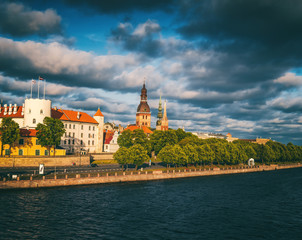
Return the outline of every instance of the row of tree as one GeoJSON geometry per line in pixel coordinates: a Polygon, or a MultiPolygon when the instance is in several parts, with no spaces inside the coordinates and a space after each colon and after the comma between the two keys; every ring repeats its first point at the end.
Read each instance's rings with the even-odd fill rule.
{"type": "Polygon", "coordinates": [[[159,161],[171,166],[204,165],[220,164],[229,165],[246,163],[248,159],[253,158],[258,162],[268,164],[278,162],[294,162],[301,161],[302,157],[302,147],[291,144],[293,143],[284,144],[272,141],[267,142],[265,145],[238,140],[230,142],[224,139],[218,139],[214,138],[208,139],[200,139],[196,136],[190,133],[186,133],[182,129],[163,131],[156,131],[148,137],[139,129],[132,132],[128,130],[124,131],[118,138],[118,143],[120,148],[113,157],[122,165],[129,164],[133,164],[138,165],[142,164],[143,159],[150,159],[154,154],[158,161],[159,161]],[[143,150],[139,152],[135,150],[138,146],[143,150]],[[135,154],[131,153],[135,151],[135,154]]]}
{"type": "MultiPolygon", "coordinates": [[[[55,155],[55,148],[60,144],[61,138],[65,132],[64,126],[62,122],[58,119],[48,117],[44,117],[43,123],[38,123],[36,128],[37,132],[36,137],[38,138],[40,145],[47,148],[49,154],[52,147],[55,155]]],[[[8,117],[9,118],[3,118],[0,127],[1,152],[1,156],[3,156],[3,149],[5,144],[9,145],[9,155],[11,152],[11,148],[18,144],[16,143],[20,137],[20,132],[19,125],[12,118],[8,117]]]]}

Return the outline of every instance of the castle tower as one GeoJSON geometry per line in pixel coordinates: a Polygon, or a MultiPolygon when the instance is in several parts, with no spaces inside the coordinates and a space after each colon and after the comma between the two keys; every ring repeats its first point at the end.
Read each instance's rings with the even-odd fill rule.
{"type": "Polygon", "coordinates": [[[93,117],[99,124],[97,128],[97,132],[96,149],[96,153],[100,153],[103,152],[103,137],[104,121],[104,117],[102,113],[99,108],[98,109],[94,116],[93,117]]]}
{"type": "Polygon", "coordinates": [[[43,121],[45,117],[51,117],[51,102],[50,100],[42,99],[38,99],[28,98],[30,99],[25,99],[24,110],[24,127],[29,128],[36,128],[38,123],[43,123],[43,121]]]}
{"type": "Polygon", "coordinates": [[[158,119],[156,123],[156,130],[161,130],[162,119],[163,117],[162,110],[161,95],[160,97],[158,111],[157,119],[158,117],[158,119]]]}
{"type": "Polygon", "coordinates": [[[140,103],[138,106],[136,116],[136,126],[140,127],[144,126],[149,127],[151,126],[151,115],[150,108],[147,102],[147,90],[144,82],[143,87],[141,90],[141,98],[140,103]]]}
{"type": "Polygon", "coordinates": [[[164,114],[162,120],[161,126],[161,130],[166,131],[168,130],[168,121],[166,109],[166,102],[165,100],[164,107],[164,114]]]}

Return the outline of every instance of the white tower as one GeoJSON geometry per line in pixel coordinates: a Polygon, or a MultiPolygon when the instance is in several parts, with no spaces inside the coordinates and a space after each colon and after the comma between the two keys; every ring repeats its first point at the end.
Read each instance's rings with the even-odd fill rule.
{"type": "Polygon", "coordinates": [[[51,102],[50,100],[40,99],[35,99],[31,98],[25,100],[24,111],[24,127],[32,128],[36,128],[37,124],[39,123],[43,123],[44,118],[47,117],[51,117],[51,102]]]}
{"type": "Polygon", "coordinates": [[[99,108],[98,109],[94,116],[93,117],[99,124],[97,128],[97,134],[96,149],[96,153],[104,152],[103,151],[103,137],[104,121],[104,117],[102,113],[99,108]]]}

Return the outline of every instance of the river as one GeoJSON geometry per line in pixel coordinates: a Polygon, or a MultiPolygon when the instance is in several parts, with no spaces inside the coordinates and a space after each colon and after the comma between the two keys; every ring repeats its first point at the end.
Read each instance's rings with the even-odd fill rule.
{"type": "Polygon", "coordinates": [[[1,232],[0,239],[275,239],[302,239],[302,168],[263,172],[166,180],[160,181],[138,182],[70,187],[35,189],[0,190],[0,226],[1,232]]]}

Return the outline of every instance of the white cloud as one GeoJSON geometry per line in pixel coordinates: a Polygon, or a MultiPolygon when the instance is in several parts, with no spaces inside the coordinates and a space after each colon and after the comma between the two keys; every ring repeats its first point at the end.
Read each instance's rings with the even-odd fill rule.
{"type": "Polygon", "coordinates": [[[282,85],[291,86],[302,86],[302,76],[299,76],[294,73],[290,72],[288,72],[284,75],[282,76],[277,79],[274,80],[274,82],[284,84],[282,85]]]}

